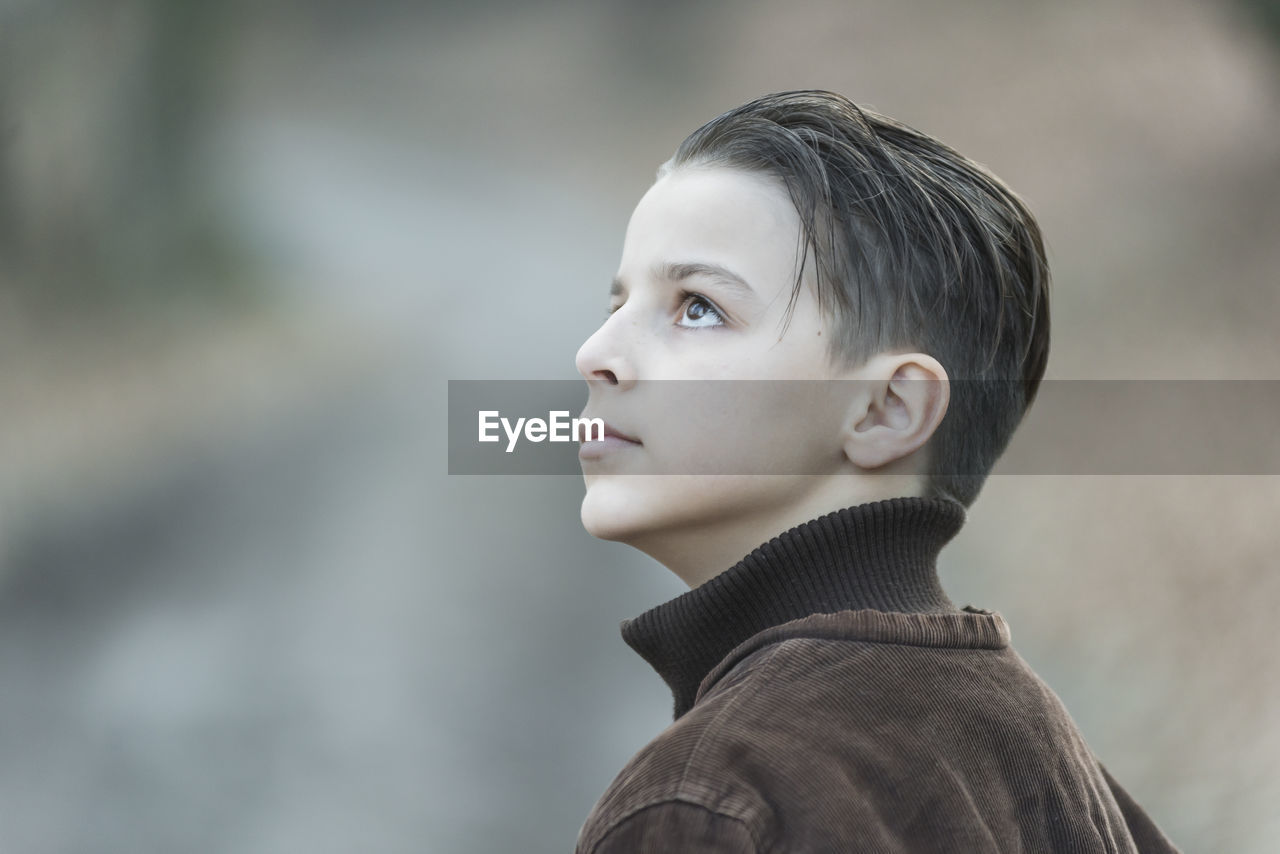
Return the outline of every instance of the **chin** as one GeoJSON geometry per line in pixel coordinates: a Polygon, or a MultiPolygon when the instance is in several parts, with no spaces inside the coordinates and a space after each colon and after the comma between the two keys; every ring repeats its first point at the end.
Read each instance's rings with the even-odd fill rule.
{"type": "Polygon", "coordinates": [[[584,529],[594,537],[604,540],[624,542],[643,531],[644,527],[640,510],[641,502],[618,482],[605,479],[598,479],[588,487],[581,506],[580,515],[584,529]]]}
{"type": "Polygon", "coordinates": [[[655,475],[631,475],[627,476],[600,476],[589,480],[581,508],[581,520],[588,533],[600,539],[622,542],[644,550],[673,532],[718,524],[751,507],[753,496],[750,487],[760,485],[757,478],[722,477],[655,475]]]}

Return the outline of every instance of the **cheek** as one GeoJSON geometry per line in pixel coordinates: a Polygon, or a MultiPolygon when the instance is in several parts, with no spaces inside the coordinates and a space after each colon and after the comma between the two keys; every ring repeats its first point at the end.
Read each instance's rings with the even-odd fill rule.
{"type": "Polygon", "coordinates": [[[824,474],[841,462],[840,426],[842,413],[828,383],[790,380],[704,381],[663,384],[662,393],[648,413],[645,451],[654,473],[721,475],[769,474],[824,474]]]}

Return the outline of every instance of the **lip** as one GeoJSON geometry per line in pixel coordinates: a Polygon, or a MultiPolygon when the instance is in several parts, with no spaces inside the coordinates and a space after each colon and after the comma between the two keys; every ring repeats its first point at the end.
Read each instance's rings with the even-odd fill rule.
{"type": "Polygon", "coordinates": [[[643,444],[640,440],[630,435],[619,430],[605,420],[604,425],[604,438],[612,437],[637,445],[643,444]]]}
{"type": "Polygon", "coordinates": [[[641,447],[643,443],[638,439],[618,429],[606,421],[604,424],[603,439],[586,441],[580,444],[578,455],[580,459],[597,459],[613,452],[627,448],[641,447]]]}

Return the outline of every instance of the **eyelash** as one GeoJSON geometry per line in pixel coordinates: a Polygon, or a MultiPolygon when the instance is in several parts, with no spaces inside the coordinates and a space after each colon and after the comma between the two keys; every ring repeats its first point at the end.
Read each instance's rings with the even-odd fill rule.
{"type": "MultiPolygon", "coordinates": [[[[720,324],[726,324],[727,320],[723,313],[716,307],[714,303],[701,294],[683,289],[680,293],[680,316],[683,317],[684,312],[688,307],[691,302],[695,301],[700,303],[705,306],[708,312],[712,314],[719,320],[720,324]]],[[[708,328],[706,327],[681,327],[684,328],[708,328]]]]}
{"type": "MultiPolygon", "coordinates": [[[[710,300],[701,294],[693,291],[681,290],[678,294],[680,299],[679,308],[682,314],[692,299],[704,304],[709,312],[717,317],[722,324],[727,324],[727,319],[723,312],[710,300]]],[[[606,309],[605,317],[608,317],[621,308],[621,303],[617,306],[612,306],[606,309]]],[[[707,328],[705,327],[681,327],[685,328],[707,328]]]]}

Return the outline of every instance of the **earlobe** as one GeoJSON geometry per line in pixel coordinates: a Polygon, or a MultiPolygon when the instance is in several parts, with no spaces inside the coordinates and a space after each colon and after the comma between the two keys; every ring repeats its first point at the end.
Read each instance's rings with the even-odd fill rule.
{"type": "Polygon", "coordinates": [[[875,356],[860,373],[859,392],[853,399],[844,436],[844,451],[849,460],[861,469],[877,469],[907,458],[925,445],[942,421],[949,403],[949,381],[945,370],[936,358],[920,353],[875,356]]]}

